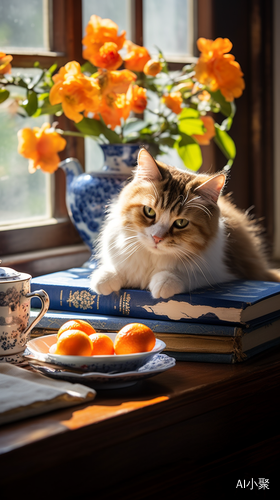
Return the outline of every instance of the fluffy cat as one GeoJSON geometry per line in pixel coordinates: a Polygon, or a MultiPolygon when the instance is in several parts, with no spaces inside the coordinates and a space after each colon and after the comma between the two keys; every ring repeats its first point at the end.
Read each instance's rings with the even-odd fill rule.
{"type": "Polygon", "coordinates": [[[227,196],[220,196],[226,181],[226,176],[223,172],[213,175],[195,174],[176,169],[156,160],[143,147],[138,154],[138,166],[131,182],[125,186],[116,200],[112,203],[100,238],[98,256],[101,265],[92,273],[91,288],[97,293],[106,295],[121,288],[132,288],[149,289],[154,298],[165,298],[204,286],[237,279],[246,279],[270,281],[280,281],[280,276],[276,271],[270,270],[264,254],[257,224],[233,205],[227,196]]]}

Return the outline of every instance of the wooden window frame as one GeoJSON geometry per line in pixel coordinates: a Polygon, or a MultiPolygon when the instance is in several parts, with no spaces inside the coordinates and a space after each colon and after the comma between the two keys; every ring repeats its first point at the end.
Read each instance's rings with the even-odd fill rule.
{"type": "MultiPolygon", "coordinates": [[[[274,229],[273,166],[273,77],[272,57],[273,23],[273,0],[235,0],[229,3],[222,0],[196,0],[196,17],[197,29],[195,40],[201,36],[206,38],[227,37],[233,42],[233,52],[244,73],[246,88],[243,94],[237,101],[237,111],[231,131],[237,150],[237,157],[234,163],[227,187],[227,191],[232,191],[235,203],[242,209],[247,209],[252,206],[257,217],[263,217],[268,239],[272,244],[274,229]]],[[[55,213],[56,223],[32,228],[2,231],[0,241],[0,256],[4,262],[16,262],[23,263],[27,271],[38,274],[45,270],[44,265],[47,253],[51,254],[55,248],[59,249],[59,257],[57,266],[69,267],[69,259],[62,259],[61,255],[68,252],[74,246],[74,253],[77,265],[77,246],[81,248],[81,259],[85,259],[85,246],[69,219],[65,204],[65,184],[64,173],[59,170],[55,174],[56,185],[55,196],[55,213]],[[38,251],[37,263],[34,268],[34,251],[28,259],[31,249],[38,251]],[[40,252],[44,253],[41,270],[40,266],[40,252]]],[[[35,61],[39,61],[42,66],[48,68],[56,61],[60,67],[73,59],[82,63],[82,0],[51,0],[53,13],[53,42],[50,51],[45,54],[36,52],[25,55],[13,52],[13,67],[31,67],[35,61]]],[[[132,11],[134,22],[132,30],[134,40],[138,45],[143,45],[143,0],[134,0],[132,11]]],[[[221,170],[224,165],[224,158],[216,147],[202,147],[204,164],[202,170],[221,170]]],[[[77,138],[69,138],[61,159],[75,155],[84,166],[84,141],[77,138]]],[[[75,129],[73,124],[64,117],[59,118],[61,128],[75,129]]],[[[170,69],[179,69],[184,63],[170,62],[170,69]]],[[[50,272],[55,269],[50,262],[48,268],[50,272]]]]}
{"type": "MultiPolygon", "coordinates": [[[[69,218],[65,202],[65,181],[64,172],[58,170],[54,175],[54,208],[53,219],[46,223],[24,228],[2,230],[0,240],[0,254],[2,261],[2,265],[9,265],[20,266],[21,270],[34,273],[34,269],[37,269],[36,274],[42,272],[38,263],[42,259],[42,270],[44,269],[46,258],[46,253],[49,249],[51,255],[54,248],[58,248],[59,264],[61,266],[61,247],[63,247],[66,254],[74,253],[75,260],[80,252],[81,258],[85,262],[88,252],[79,235],[69,218]]],[[[55,63],[60,67],[73,60],[83,63],[81,45],[82,33],[81,0],[50,0],[50,4],[52,19],[52,33],[50,50],[45,52],[36,50],[23,53],[19,50],[11,53],[13,57],[13,67],[29,68],[33,66],[38,60],[42,68],[48,68],[55,63]]],[[[84,163],[84,147],[83,140],[75,137],[69,137],[66,148],[60,155],[61,160],[71,156],[77,157],[83,166],[84,163]]],[[[64,117],[54,119],[59,122],[59,127],[74,131],[72,122],[64,117]]],[[[47,269],[52,270],[51,266],[47,269]]]]}
{"type": "MultiPolygon", "coordinates": [[[[82,242],[76,230],[69,219],[65,202],[65,182],[64,173],[59,170],[54,174],[55,180],[54,220],[49,224],[17,229],[9,229],[1,231],[0,248],[0,253],[2,260],[5,265],[9,264],[36,275],[46,270],[50,272],[62,266],[65,268],[69,266],[69,259],[62,259],[63,252],[67,255],[73,253],[74,262],[81,262],[86,260],[85,256],[89,257],[88,251],[82,242]],[[54,253],[54,258],[49,262],[48,256],[54,253]]],[[[33,50],[26,54],[19,50],[12,52],[13,58],[13,67],[31,68],[38,60],[42,68],[49,68],[55,61],[59,68],[73,59],[83,64],[81,40],[83,36],[82,29],[82,0],[50,0],[52,19],[51,35],[50,39],[51,43],[50,50],[46,52],[33,50]]],[[[143,45],[143,0],[134,0],[132,7],[132,30],[134,42],[143,45]]],[[[75,137],[67,138],[67,147],[60,156],[62,160],[71,156],[76,157],[84,167],[84,140],[75,137]]],[[[63,116],[58,119],[60,128],[75,130],[73,123],[63,116]]],[[[176,63],[170,62],[170,69],[180,69],[185,63],[176,63]]],[[[199,0],[199,4],[206,4],[209,0],[199,0]]]]}

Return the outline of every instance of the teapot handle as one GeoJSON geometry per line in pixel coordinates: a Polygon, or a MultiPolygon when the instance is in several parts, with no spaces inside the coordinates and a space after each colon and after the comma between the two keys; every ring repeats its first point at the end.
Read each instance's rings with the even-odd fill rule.
{"type": "Polygon", "coordinates": [[[38,290],[36,291],[27,293],[25,296],[28,298],[32,299],[34,297],[38,297],[41,301],[41,309],[38,315],[37,316],[30,325],[28,325],[24,332],[24,334],[29,334],[30,332],[33,328],[40,320],[45,314],[48,310],[50,301],[49,298],[48,294],[43,290],[38,290]]]}

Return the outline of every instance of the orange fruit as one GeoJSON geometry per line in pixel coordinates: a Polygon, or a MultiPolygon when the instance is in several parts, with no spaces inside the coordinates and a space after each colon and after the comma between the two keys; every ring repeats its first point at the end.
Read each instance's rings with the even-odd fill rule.
{"type": "Polygon", "coordinates": [[[92,342],[93,346],[92,355],[113,355],[114,353],[114,344],[110,337],[104,334],[100,333],[96,333],[91,335],[89,337],[92,342]]]}
{"type": "Polygon", "coordinates": [[[154,348],[156,341],[155,335],[151,329],[147,326],[140,323],[133,323],[125,326],[120,330],[115,338],[114,345],[116,355],[117,354],[128,354],[144,352],[150,351],[154,348]]]}
{"type": "Polygon", "coordinates": [[[92,342],[90,338],[87,334],[82,331],[78,330],[70,330],[62,333],[57,340],[56,349],[55,354],[68,355],[91,356],[93,347],[92,342]]]}
{"type": "Polygon", "coordinates": [[[63,324],[59,329],[57,333],[57,338],[60,338],[59,337],[63,332],[71,330],[78,330],[82,331],[88,335],[88,336],[96,332],[94,328],[87,322],[83,320],[79,320],[77,319],[75,320],[71,320],[63,324]]]}

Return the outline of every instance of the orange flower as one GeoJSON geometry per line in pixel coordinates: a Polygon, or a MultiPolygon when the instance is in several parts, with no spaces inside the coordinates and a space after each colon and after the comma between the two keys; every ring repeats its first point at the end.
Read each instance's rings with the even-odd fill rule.
{"type": "Polygon", "coordinates": [[[136,81],[137,77],[134,73],[126,69],[122,70],[114,71],[108,71],[105,69],[99,69],[96,78],[100,87],[102,94],[113,92],[118,93],[126,93],[129,87],[132,82],[136,81]]]}
{"type": "Polygon", "coordinates": [[[131,109],[134,112],[138,114],[142,113],[145,109],[147,105],[146,89],[137,85],[130,85],[130,86],[126,95],[127,99],[130,103],[131,109]]]}
{"type": "Polygon", "coordinates": [[[64,66],[60,68],[59,72],[52,77],[52,78],[55,83],[55,84],[59,84],[64,81],[67,77],[79,75],[81,72],[81,68],[79,63],[75,61],[71,61],[64,66]]]}
{"type": "Polygon", "coordinates": [[[177,92],[171,92],[170,94],[164,95],[162,99],[166,106],[171,109],[174,113],[178,114],[182,111],[182,107],[181,106],[183,101],[180,91],[175,91],[177,92]]]}
{"type": "Polygon", "coordinates": [[[88,60],[93,64],[99,67],[105,68],[113,70],[118,68],[122,63],[122,59],[118,52],[123,46],[125,39],[126,32],[124,30],[118,37],[118,25],[109,19],[103,19],[96,15],[92,15],[86,29],[86,35],[81,42],[87,47],[83,50],[83,55],[84,59],[88,60]]]}
{"type": "Polygon", "coordinates": [[[210,93],[205,90],[204,90],[197,95],[199,96],[197,96],[200,101],[209,101],[211,97],[210,93]]]}
{"type": "Polygon", "coordinates": [[[11,66],[10,62],[14,59],[13,58],[11,55],[7,55],[4,53],[0,51],[0,74],[12,73],[11,72],[11,66]]]}
{"type": "Polygon", "coordinates": [[[107,126],[110,126],[111,129],[115,129],[117,125],[121,125],[121,119],[126,120],[131,112],[130,104],[127,99],[125,94],[108,93],[101,97],[98,109],[94,116],[95,119],[100,119],[100,115],[107,126]]]}
{"type": "Polygon", "coordinates": [[[139,46],[135,44],[130,41],[126,41],[125,45],[127,49],[127,54],[123,58],[125,62],[125,67],[130,70],[139,72],[143,71],[146,64],[151,58],[150,54],[145,47],[139,46]]]}
{"type": "Polygon", "coordinates": [[[229,39],[218,38],[214,41],[201,38],[197,42],[198,48],[202,53],[195,68],[195,75],[198,81],[209,88],[212,91],[216,91],[219,89],[227,101],[231,102],[235,98],[240,97],[245,87],[243,76],[239,63],[236,62],[234,56],[230,54],[226,54],[232,49],[232,44],[229,39]]]}
{"type": "Polygon", "coordinates": [[[118,25],[109,19],[103,19],[96,15],[92,15],[88,24],[86,30],[87,35],[83,38],[82,43],[88,47],[92,44],[99,44],[100,48],[105,42],[113,42],[117,44],[119,51],[123,46],[125,39],[126,32],[124,30],[118,37],[118,25]]]}
{"type": "Polygon", "coordinates": [[[215,136],[215,127],[213,118],[210,116],[201,116],[200,118],[203,122],[205,129],[206,127],[206,132],[202,135],[194,134],[192,137],[201,145],[208,145],[210,144],[210,140],[215,136]]]}
{"type": "Polygon", "coordinates": [[[122,63],[122,58],[118,52],[118,48],[116,44],[112,42],[107,42],[95,53],[92,52],[90,61],[96,66],[101,68],[105,68],[109,70],[114,70],[118,68],[122,63]]]}
{"type": "Polygon", "coordinates": [[[40,167],[44,172],[52,173],[57,170],[60,159],[57,153],[65,148],[66,144],[66,140],[52,128],[50,128],[50,123],[44,123],[41,128],[35,127],[34,129],[26,128],[19,130],[18,135],[18,152],[26,158],[29,158],[29,170],[31,173],[40,167]]]}
{"type": "Polygon", "coordinates": [[[146,75],[155,77],[158,73],[160,73],[162,68],[162,64],[160,62],[153,59],[150,59],[145,65],[143,71],[146,75]]]}
{"type": "Polygon", "coordinates": [[[98,83],[93,78],[85,76],[80,70],[80,64],[74,61],[73,62],[66,64],[65,67],[61,68],[59,73],[53,77],[55,84],[50,90],[49,99],[51,104],[53,105],[61,103],[65,115],[76,123],[80,122],[83,118],[82,112],[85,110],[95,111],[98,106],[98,97],[100,90],[98,83]]]}

